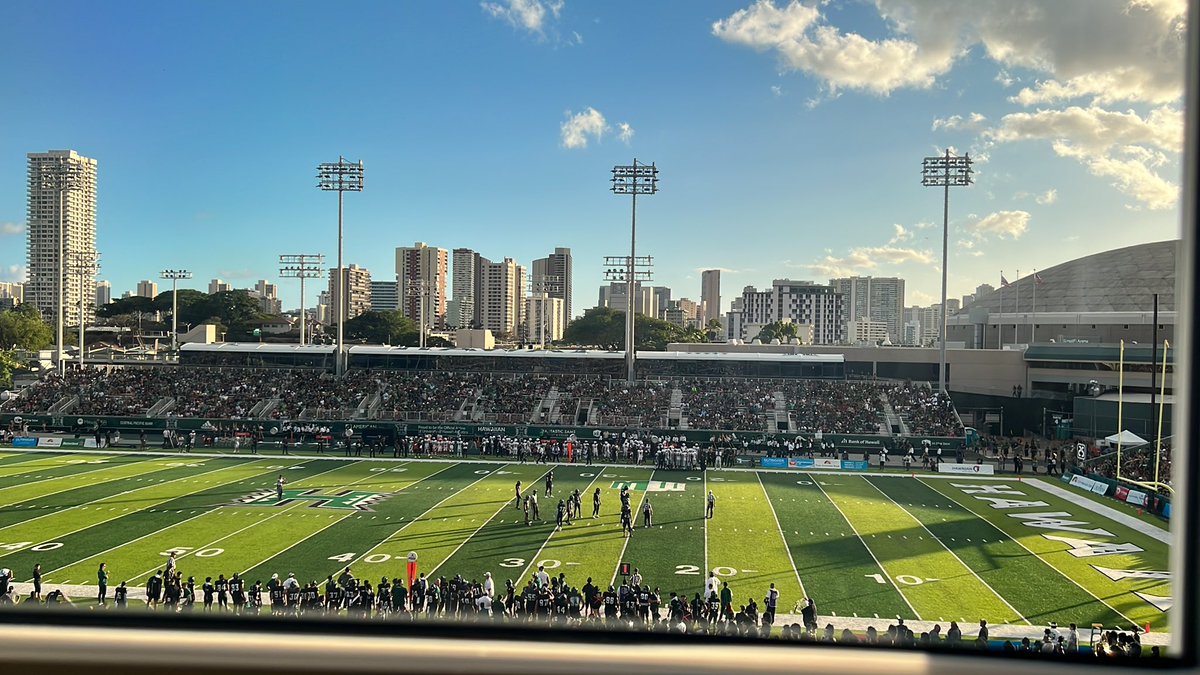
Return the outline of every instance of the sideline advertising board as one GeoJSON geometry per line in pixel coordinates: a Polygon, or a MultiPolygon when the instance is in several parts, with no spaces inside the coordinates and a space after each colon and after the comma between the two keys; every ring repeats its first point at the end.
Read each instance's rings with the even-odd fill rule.
{"type": "Polygon", "coordinates": [[[989,464],[962,464],[943,462],[938,464],[938,473],[970,475],[994,475],[994,466],[989,464]]]}

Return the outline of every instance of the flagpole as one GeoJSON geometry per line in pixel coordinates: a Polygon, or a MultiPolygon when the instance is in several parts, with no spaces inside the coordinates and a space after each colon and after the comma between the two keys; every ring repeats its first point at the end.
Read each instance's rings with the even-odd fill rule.
{"type": "Polygon", "coordinates": [[[1033,288],[1033,307],[1032,309],[1033,319],[1031,323],[1031,338],[1030,343],[1032,344],[1036,341],[1035,337],[1036,327],[1036,295],[1037,287],[1039,284],[1039,278],[1035,267],[1033,274],[1034,285],[1033,288]]]}
{"type": "Polygon", "coordinates": [[[1123,383],[1124,361],[1125,341],[1120,339],[1119,358],[1118,397],[1117,452],[1116,479],[1121,481],[1121,466],[1123,439],[1123,383]]]}
{"type": "Polygon", "coordinates": [[[1004,283],[1004,275],[1001,269],[1001,291],[1000,306],[998,324],[998,349],[1003,349],[1003,342],[1004,322],[1003,318],[1004,314],[1003,309],[1003,302],[1007,284],[1004,283]]]}
{"type": "Polygon", "coordinates": [[[1019,344],[1019,323],[1020,319],[1019,312],[1019,281],[1020,277],[1019,268],[1016,271],[1016,276],[1013,283],[1015,291],[1014,322],[1014,345],[1019,344]]]}

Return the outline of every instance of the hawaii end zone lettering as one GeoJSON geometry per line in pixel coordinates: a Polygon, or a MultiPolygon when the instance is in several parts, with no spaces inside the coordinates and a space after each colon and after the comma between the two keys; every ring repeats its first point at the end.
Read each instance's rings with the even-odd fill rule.
{"type": "Polygon", "coordinates": [[[626,489],[633,491],[656,492],[681,492],[685,490],[685,484],[680,482],[656,481],[619,481],[611,483],[611,489],[617,490],[626,489]]]}
{"type": "Polygon", "coordinates": [[[262,490],[237,500],[236,505],[253,505],[282,506],[298,501],[309,500],[313,501],[310,507],[348,510],[371,511],[373,505],[389,496],[385,494],[361,491],[346,491],[335,495],[321,494],[315,489],[283,489],[283,500],[278,499],[275,490],[262,490]]]}

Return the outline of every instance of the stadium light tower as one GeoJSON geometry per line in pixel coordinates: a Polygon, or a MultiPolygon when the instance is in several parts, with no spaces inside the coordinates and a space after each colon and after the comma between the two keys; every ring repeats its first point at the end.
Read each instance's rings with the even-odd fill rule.
{"type": "Polygon", "coordinates": [[[538,274],[529,274],[528,283],[530,290],[530,297],[538,301],[540,309],[537,329],[538,333],[538,344],[541,349],[545,349],[547,322],[547,307],[549,300],[563,293],[564,287],[564,281],[562,275],[538,274]]]}
{"type": "Polygon", "coordinates": [[[92,279],[92,293],[93,303],[95,299],[95,279],[100,269],[99,259],[100,255],[94,252],[77,252],[69,264],[70,271],[78,276],[80,292],[79,309],[79,350],[78,365],[82,369],[84,360],[85,330],[85,301],[84,284],[86,279],[92,279]]]}
{"type": "Polygon", "coordinates": [[[55,311],[56,315],[56,367],[61,374],[65,369],[64,344],[64,288],[66,281],[65,243],[66,233],[65,201],[67,192],[84,186],[86,178],[83,166],[65,159],[52,167],[44,166],[37,171],[41,189],[58,192],[58,250],[55,311]]]}
{"type": "Polygon", "coordinates": [[[299,345],[305,345],[306,310],[305,299],[305,278],[320,278],[324,273],[324,254],[286,254],[279,256],[280,267],[279,271],[280,277],[291,278],[298,278],[300,282],[300,332],[299,345]]]}
{"type": "Polygon", "coordinates": [[[943,237],[941,275],[941,293],[939,345],[939,392],[947,394],[946,360],[947,302],[948,225],[949,188],[972,185],[972,161],[967,153],[960,157],[954,156],[948,148],[942,156],[925,157],[923,161],[922,185],[928,187],[944,187],[943,220],[943,237]]]}
{"type": "Polygon", "coordinates": [[[419,336],[418,347],[424,349],[426,345],[426,307],[427,299],[430,295],[430,290],[424,280],[420,279],[410,279],[406,281],[405,294],[405,298],[413,298],[417,299],[419,336]]]}
{"type": "Polygon", "coordinates": [[[178,312],[177,295],[177,281],[181,279],[191,279],[193,275],[190,271],[184,270],[172,270],[168,269],[163,271],[159,274],[161,279],[172,281],[172,349],[178,359],[178,347],[177,316],[178,312]]]}
{"type": "Polygon", "coordinates": [[[338,191],[338,226],[336,305],[338,310],[336,336],[335,374],[340,377],[345,371],[344,332],[343,317],[348,315],[345,299],[345,274],[343,258],[343,248],[344,230],[343,226],[344,196],[345,191],[363,191],[364,168],[362,162],[352,163],[339,156],[338,162],[318,164],[318,188],[324,191],[338,191]]]}
{"type": "MultiPolygon", "coordinates": [[[[655,164],[646,165],[635,158],[632,165],[616,165],[612,170],[611,191],[617,195],[630,194],[632,199],[631,224],[631,244],[630,253],[625,262],[624,280],[627,286],[626,337],[626,354],[627,382],[631,385],[635,383],[635,331],[634,290],[639,275],[637,271],[639,260],[636,254],[636,198],[638,194],[652,195],[657,192],[658,170],[655,164]]],[[[653,264],[649,257],[645,259],[645,268],[653,264]]],[[[645,278],[650,279],[648,270],[645,278]]]]}

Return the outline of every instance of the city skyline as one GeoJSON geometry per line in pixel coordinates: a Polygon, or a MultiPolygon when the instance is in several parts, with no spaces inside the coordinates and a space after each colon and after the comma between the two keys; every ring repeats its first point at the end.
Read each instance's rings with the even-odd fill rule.
{"type": "MultiPolygon", "coordinates": [[[[313,3],[288,4],[289,11],[215,3],[198,8],[66,3],[63,27],[89,36],[4,77],[30,104],[6,112],[8,133],[0,142],[0,281],[12,281],[25,274],[25,154],[67,148],[98,161],[97,248],[104,254],[104,278],[123,291],[165,266],[191,269],[196,277],[180,287],[203,289],[212,277],[243,287],[273,274],[278,254],[297,245],[331,256],[335,249],[336,200],[314,188],[315,165],[343,156],[365,162],[365,191],[346,197],[346,262],[384,273],[395,248],[420,240],[449,250],[468,248],[528,266],[557,247],[573,249],[573,295],[588,299],[602,282],[602,257],[627,251],[629,203],[608,193],[609,169],[637,157],[660,167],[660,193],[639,203],[639,252],[656,257],[655,282],[699,299],[702,269],[720,269],[724,288],[761,287],[778,277],[826,282],[844,276],[905,277],[911,306],[936,302],[939,280],[941,195],[919,186],[920,160],[950,145],[976,158],[976,185],[951,195],[950,298],[960,297],[1010,271],[1040,269],[1104,249],[1177,237],[1182,55],[1175,34],[1183,3],[1134,6],[1117,1],[1024,3],[1038,10],[1036,25],[982,7],[974,16],[932,15],[923,4],[900,0],[821,4],[745,2],[637,7],[638,22],[620,20],[635,5],[531,2],[434,6],[378,5],[332,16],[313,3]],[[654,68],[616,75],[621,45],[660,43],[654,68]],[[356,36],[333,61],[311,59],[312,43],[347,33],[356,36]],[[1092,46],[1073,36],[1101,21],[1113,39],[1092,46]],[[864,63],[848,64],[837,45],[862,39],[864,63]],[[53,103],[65,87],[86,103],[70,108],[53,103]],[[263,36],[256,27],[281,20],[284,30],[263,36]],[[214,55],[207,40],[215,34],[230,42],[214,55]],[[329,122],[330,106],[345,108],[344,120],[329,122]],[[233,25],[223,17],[235,8],[245,16],[233,25]],[[519,12],[533,5],[544,10],[538,19],[519,12]]],[[[15,8],[0,34],[0,52],[11,62],[38,49],[41,27],[34,8],[15,8]]],[[[296,284],[281,284],[285,308],[298,306],[296,284]]]]}

